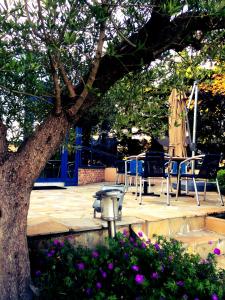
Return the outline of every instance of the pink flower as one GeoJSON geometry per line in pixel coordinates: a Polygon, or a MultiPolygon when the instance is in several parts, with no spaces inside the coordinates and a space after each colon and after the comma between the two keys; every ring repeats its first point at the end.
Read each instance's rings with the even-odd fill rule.
{"type": "Polygon", "coordinates": [[[77,265],[78,270],[84,270],[85,268],[85,266],[83,262],[79,263],[77,265]]]}
{"type": "Polygon", "coordinates": [[[221,253],[221,252],[219,248],[215,248],[213,252],[215,253],[213,254],[220,255],[221,253]]]}
{"type": "Polygon", "coordinates": [[[56,238],[53,242],[53,244],[57,246],[58,245],[60,245],[60,241],[57,239],[56,238]]]}
{"type": "Polygon", "coordinates": [[[113,263],[109,263],[108,265],[108,269],[111,270],[113,270],[114,266],[113,263]]]}
{"type": "Polygon", "coordinates": [[[139,270],[139,266],[135,265],[134,264],[131,268],[133,269],[131,270],[138,272],[139,270]]]}
{"type": "Polygon", "coordinates": [[[137,284],[142,284],[143,283],[145,278],[144,279],[144,275],[140,274],[138,274],[135,276],[135,280],[137,284]]]}
{"type": "Polygon", "coordinates": [[[128,236],[128,231],[129,230],[125,229],[123,231],[123,236],[126,237],[128,236]]]}
{"type": "Polygon", "coordinates": [[[159,277],[158,273],[157,272],[153,272],[151,276],[152,279],[158,279],[159,277]]]}
{"type": "Polygon", "coordinates": [[[211,245],[214,243],[211,241],[211,240],[207,243],[211,245]]]}
{"type": "Polygon", "coordinates": [[[96,288],[99,289],[101,289],[102,285],[100,282],[97,282],[96,284],[96,288]]]}
{"type": "Polygon", "coordinates": [[[211,297],[212,300],[219,300],[218,296],[214,293],[211,297]]]}

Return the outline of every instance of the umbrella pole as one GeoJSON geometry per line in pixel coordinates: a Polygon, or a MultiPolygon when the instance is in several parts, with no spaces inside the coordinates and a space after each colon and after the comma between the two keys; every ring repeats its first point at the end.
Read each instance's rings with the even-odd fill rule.
{"type": "MultiPolygon", "coordinates": [[[[194,113],[193,128],[192,145],[193,146],[192,153],[192,157],[195,156],[196,148],[196,136],[197,120],[197,113],[198,97],[198,86],[196,81],[195,84],[195,94],[194,109],[194,113]]],[[[193,172],[195,168],[195,163],[193,159],[192,170],[193,172]]]]}

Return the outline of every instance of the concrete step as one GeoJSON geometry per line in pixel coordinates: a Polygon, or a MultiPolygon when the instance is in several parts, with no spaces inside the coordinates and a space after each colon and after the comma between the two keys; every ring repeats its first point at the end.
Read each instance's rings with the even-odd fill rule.
{"type": "Polygon", "coordinates": [[[215,248],[216,248],[220,249],[221,253],[217,256],[222,258],[221,259],[221,264],[222,264],[222,260],[225,266],[225,260],[222,259],[224,257],[225,253],[225,235],[222,235],[211,231],[205,230],[197,230],[195,231],[191,231],[187,233],[183,234],[180,233],[174,236],[174,238],[182,242],[184,246],[190,254],[191,253],[198,253],[202,258],[206,258],[208,254],[209,253],[213,253],[215,248]]]}

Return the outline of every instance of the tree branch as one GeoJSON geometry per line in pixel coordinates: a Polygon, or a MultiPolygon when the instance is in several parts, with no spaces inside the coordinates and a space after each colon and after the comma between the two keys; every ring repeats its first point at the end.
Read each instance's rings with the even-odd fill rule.
{"type": "Polygon", "coordinates": [[[27,16],[27,18],[31,26],[32,31],[34,35],[35,36],[41,39],[42,40],[43,40],[43,36],[34,28],[33,23],[31,19],[29,9],[27,0],[25,0],[25,9],[27,16]]]}
{"type": "Polygon", "coordinates": [[[64,67],[59,58],[58,60],[57,58],[59,70],[63,80],[69,92],[70,97],[73,98],[76,96],[75,90],[74,87],[68,77],[64,67]]]}
{"type": "Polygon", "coordinates": [[[58,76],[57,71],[58,65],[56,61],[55,63],[54,57],[53,59],[51,55],[49,52],[49,57],[51,69],[52,76],[54,85],[55,93],[55,114],[58,115],[62,112],[61,99],[61,95],[60,80],[58,76]]]}
{"type": "Polygon", "coordinates": [[[16,94],[21,95],[33,97],[35,97],[35,98],[47,103],[50,103],[45,99],[42,97],[51,97],[51,99],[54,95],[49,94],[41,96],[40,96],[27,92],[20,91],[8,88],[4,86],[0,85],[0,89],[16,94]]]}
{"type": "MultiPolygon", "coordinates": [[[[101,59],[93,87],[103,94],[118,80],[130,72],[137,72],[141,69],[143,65],[147,65],[162,55],[166,50],[173,49],[179,52],[189,46],[194,46],[196,43],[196,39],[194,35],[198,29],[202,31],[203,35],[212,30],[224,28],[225,21],[225,17],[211,17],[206,15],[204,16],[191,12],[183,13],[175,18],[171,21],[167,15],[163,15],[157,12],[157,6],[153,11],[151,18],[138,32],[131,35],[128,39],[135,44],[144,46],[136,49],[130,45],[125,41],[116,47],[114,56],[110,56],[107,54],[101,59]]],[[[76,117],[77,121],[82,115],[86,113],[89,107],[99,100],[96,96],[90,93],[83,104],[79,111],[79,116],[76,117]]],[[[77,92],[80,87],[76,87],[77,92]]]]}
{"type": "Polygon", "coordinates": [[[100,25],[100,31],[99,38],[97,46],[96,54],[91,71],[90,71],[88,79],[85,85],[83,90],[75,104],[68,110],[68,113],[69,117],[74,117],[84,102],[89,92],[92,87],[96,77],[97,72],[99,67],[102,54],[103,46],[105,38],[105,22],[100,25]]]}

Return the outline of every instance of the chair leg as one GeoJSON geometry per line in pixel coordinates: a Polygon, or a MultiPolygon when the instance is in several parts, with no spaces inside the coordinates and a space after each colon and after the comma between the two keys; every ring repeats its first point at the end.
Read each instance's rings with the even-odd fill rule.
{"type": "Polygon", "coordinates": [[[198,193],[197,186],[195,178],[193,178],[193,182],[196,196],[197,205],[200,206],[199,196],[198,193]]]}
{"type": "Polygon", "coordinates": [[[178,176],[177,181],[176,195],[176,199],[174,200],[178,200],[179,187],[180,183],[180,176],[178,176]]]}
{"type": "Polygon", "coordinates": [[[221,194],[219,184],[217,178],[216,180],[217,190],[220,198],[221,206],[224,206],[224,203],[223,198],[221,194]]]}
{"type": "Polygon", "coordinates": [[[142,205],[142,181],[140,177],[140,182],[139,189],[140,187],[139,193],[139,197],[140,199],[139,204],[142,205]]]}
{"type": "Polygon", "coordinates": [[[161,185],[161,192],[159,193],[163,194],[163,190],[164,180],[162,180],[161,185]]]}
{"type": "Polygon", "coordinates": [[[206,201],[206,190],[207,182],[207,178],[204,183],[204,201],[206,201]]]}
{"type": "Polygon", "coordinates": [[[169,182],[170,180],[168,176],[166,180],[167,186],[167,204],[169,207],[170,203],[170,199],[169,186],[169,182]]]}

